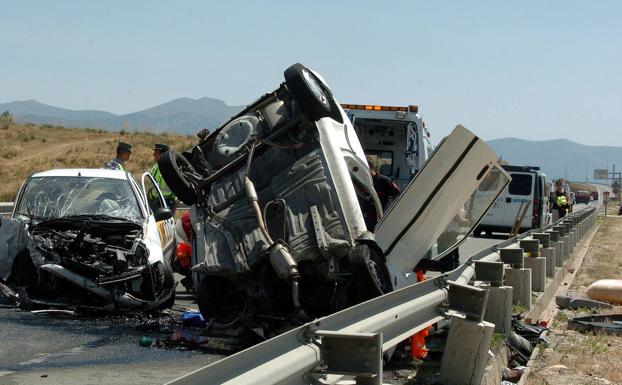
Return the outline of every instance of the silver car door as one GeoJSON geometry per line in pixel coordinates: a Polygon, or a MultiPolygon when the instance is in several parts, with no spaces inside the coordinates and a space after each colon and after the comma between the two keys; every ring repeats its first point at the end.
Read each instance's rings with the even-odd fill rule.
{"type": "Polygon", "coordinates": [[[466,227],[467,231],[457,231],[464,238],[479,221],[509,181],[507,173],[498,166],[496,153],[484,142],[460,124],[439,145],[420,171],[394,203],[378,225],[375,232],[376,241],[383,250],[392,269],[406,273],[411,271],[417,264],[438,242],[441,235],[446,233],[452,225],[466,227]]]}

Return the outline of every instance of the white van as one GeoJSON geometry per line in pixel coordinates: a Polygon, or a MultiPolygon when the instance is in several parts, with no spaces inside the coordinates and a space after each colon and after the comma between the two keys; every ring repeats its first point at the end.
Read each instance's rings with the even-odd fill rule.
{"type": "Polygon", "coordinates": [[[546,180],[546,175],[539,171],[539,167],[502,165],[503,169],[509,173],[512,179],[510,183],[500,195],[474,231],[474,236],[481,236],[482,232],[488,236],[494,232],[505,233],[510,233],[515,222],[526,208],[525,214],[520,224],[519,233],[532,229],[541,228],[549,224],[551,220],[551,215],[549,211],[549,198],[552,184],[546,180]]]}
{"type": "Polygon", "coordinates": [[[418,105],[402,106],[361,105],[357,104],[341,104],[355,129],[362,146],[367,157],[372,159],[377,163],[378,172],[391,178],[403,190],[429,157],[433,150],[430,137],[430,133],[418,112],[418,105]]]}

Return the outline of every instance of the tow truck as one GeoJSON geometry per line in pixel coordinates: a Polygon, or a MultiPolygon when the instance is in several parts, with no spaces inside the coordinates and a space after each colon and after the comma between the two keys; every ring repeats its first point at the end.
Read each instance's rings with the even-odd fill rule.
{"type": "Polygon", "coordinates": [[[403,190],[422,167],[433,151],[430,133],[419,112],[418,105],[400,106],[377,105],[367,104],[341,104],[353,125],[367,157],[375,162],[378,172],[391,178],[403,190]]]}

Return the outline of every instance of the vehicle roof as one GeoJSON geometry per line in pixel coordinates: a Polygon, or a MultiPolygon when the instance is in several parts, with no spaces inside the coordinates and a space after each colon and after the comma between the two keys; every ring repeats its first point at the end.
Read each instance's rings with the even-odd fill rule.
{"type": "Polygon", "coordinates": [[[126,172],[119,170],[114,170],[99,168],[76,168],[74,169],[54,169],[41,172],[33,174],[31,177],[59,177],[72,176],[79,177],[77,176],[88,177],[98,177],[114,179],[126,179],[126,172]]]}
{"type": "Polygon", "coordinates": [[[526,166],[512,165],[504,164],[506,165],[502,165],[503,169],[507,171],[516,172],[522,172],[541,173],[540,168],[536,166],[526,166]]]}

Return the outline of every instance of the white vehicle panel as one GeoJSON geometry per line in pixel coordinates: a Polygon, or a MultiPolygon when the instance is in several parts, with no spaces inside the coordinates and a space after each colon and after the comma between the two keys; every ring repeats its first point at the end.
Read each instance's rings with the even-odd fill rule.
{"type": "Polygon", "coordinates": [[[489,146],[460,124],[439,146],[422,169],[398,198],[378,225],[376,231],[376,241],[385,253],[387,261],[391,268],[402,273],[410,273],[417,264],[425,255],[479,185],[488,172],[496,163],[497,155],[489,146]]]}

